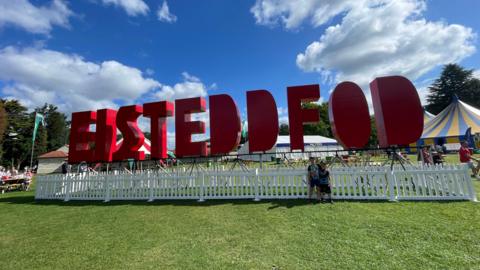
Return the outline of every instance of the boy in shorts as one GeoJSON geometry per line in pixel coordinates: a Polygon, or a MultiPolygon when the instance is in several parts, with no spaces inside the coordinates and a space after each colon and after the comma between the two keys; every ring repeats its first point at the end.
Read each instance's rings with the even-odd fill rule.
{"type": "Polygon", "coordinates": [[[318,172],[319,178],[319,187],[317,187],[317,191],[319,188],[321,200],[322,203],[325,202],[325,195],[328,194],[328,202],[332,203],[333,205],[333,201],[331,195],[330,177],[329,172],[326,167],[326,163],[322,162],[319,164],[320,168],[318,172]]]}

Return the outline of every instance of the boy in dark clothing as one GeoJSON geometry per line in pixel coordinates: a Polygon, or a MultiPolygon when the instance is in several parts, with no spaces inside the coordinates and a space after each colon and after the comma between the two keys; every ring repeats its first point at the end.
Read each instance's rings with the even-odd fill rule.
{"type": "Polygon", "coordinates": [[[329,172],[326,167],[326,164],[322,161],[319,165],[320,168],[318,172],[319,178],[319,187],[316,189],[319,189],[321,200],[323,202],[325,201],[324,198],[327,193],[328,195],[328,202],[333,203],[331,195],[330,177],[329,172]]]}

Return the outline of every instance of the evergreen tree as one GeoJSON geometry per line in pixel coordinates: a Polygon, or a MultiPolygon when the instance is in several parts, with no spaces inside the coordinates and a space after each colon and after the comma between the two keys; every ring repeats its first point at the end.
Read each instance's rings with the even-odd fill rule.
{"type": "Polygon", "coordinates": [[[280,124],[279,131],[279,135],[289,135],[289,125],[285,123],[281,123],[283,124],[280,124]]]}
{"type": "Polygon", "coordinates": [[[44,152],[53,151],[61,147],[67,143],[68,128],[67,118],[65,114],[58,111],[57,107],[51,104],[45,104],[41,107],[38,107],[33,114],[36,112],[43,114],[45,118],[45,130],[41,130],[46,133],[46,142],[44,152]]]}
{"type": "Polygon", "coordinates": [[[33,120],[27,112],[27,108],[21,105],[18,100],[0,100],[5,109],[8,121],[5,137],[3,141],[3,148],[2,165],[8,167],[13,167],[20,168],[22,164],[24,167],[29,161],[32,142],[33,120]]]}
{"type": "Polygon", "coordinates": [[[48,138],[48,151],[52,151],[57,149],[61,147],[66,144],[67,140],[67,123],[66,119],[67,119],[66,115],[58,111],[56,106],[50,104],[48,107],[48,111],[46,115],[46,126],[48,138]]]}
{"type": "Polygon", "coordinates": [[[480,107],[480,80],[473,77],[473,70],[468,70],[456,64],[449,64],[444,66],[440,78],[436,79],[434,83],[429,88],[429,94],[427,97],[427,103],[426,110],[434,114],[437,114],[447,107],[452,102],[452,98],[457,95],[459,99],[475,107],[480,107]]]}
{"type": "Polygon", "coordinates": [[[2,156],[3,152],[2,144],[4,139],[5,133],[7,127],[8,121],[7,114],[4,108],[3,103],[4,102],[0,102],[0,157],[2,156]]]}

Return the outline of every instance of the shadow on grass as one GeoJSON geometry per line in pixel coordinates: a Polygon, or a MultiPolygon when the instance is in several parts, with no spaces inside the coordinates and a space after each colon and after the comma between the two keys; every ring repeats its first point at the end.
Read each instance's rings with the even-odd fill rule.
{"type": "MultiPolygon", "coordinates": [[[[35,200],[34,195],[20,194],[17,195],[11,194],[5,197],[0,196],[0,204],[4,203],[11,204],[26,204],[44,206],[52,205],[70,207],[81,207],[92,206],[105,207],[125,205],[142,206],[160,206],[164,205],[173,206],[188,206],[205,207],[223,205],[263,205],[268,206],[267,210],[273,210],[279,208],[291,208],[300,206],[313,205],[317,204],[312,201],[304,199],[266,199],[259,201],[254,201],[251,199],[225,199],[207,200],[203,202],[199,202],[195,200],[157,200],[150,202],[142,200],[136,201],[135,200],[113,201],[106,202],[100,201],[75,201],[73,200],[66,202],[62,200],[35,200]]],[[[377,204],[391,204],[392,202],[381,200],[336,200],[332,207],[337,203],[343,204],[348,203],[377,204]]],[[[444,204],[458,203],[463,201],[415,201],[415,203],[432,203],[432,202],[444,204]]],[[[327,203],[324,205],[332,205],[327,203]]]]}

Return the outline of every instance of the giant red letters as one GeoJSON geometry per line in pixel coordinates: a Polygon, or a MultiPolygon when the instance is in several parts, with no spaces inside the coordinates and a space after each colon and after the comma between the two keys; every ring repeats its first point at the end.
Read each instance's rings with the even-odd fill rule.
{"type": "Polygon", "coordinates": [[[240,116],[236,105],[232,98],[228,95],[224,94],[220,95],[209,96],[210,120],[210,135],[211,155],[227,154],[236,149],[241,139],[241,125],[240,116]]]}
{"type": "Polygon", "coordinates": [[[141,116],[143,111],[142,106],[139,105],[123,106],[118,111],[116,120],[118,129],[119,129],[123,136],[123,140],[121,144],[113,156],[113,159],[119,161],[128,159],[145,160],[145,153],[142,151],[138,151],[144,143],[144,135],[139,128],[137,122],[138,117],[141,116]]]}
{"type": "Polygon", "coordinates": [[[303,124],[308,123],[315,123],[319,121],[319,113],[317,109],[302,109],[302,102],[317,101],[320,97],[320,92],[319,85],[306,85],[302,86],[287,87],[288,110],[289,120],[290,142],[290,147],[292,151],[298,149],[304,151],[303,130],[303,124]]]}
{"type": "Polygon", "coordinates": [[[144,116],[150,118],[151,128],[151,159],[163,159],[167,158],[167,132],[166,117],[174,115],[173,114],[174,107],[173,103],[166,101],[157,102],[149,103],[143,105],[143,110],[144,116]]]}
{"type": "Polygon", "coordinates": [[[109,162],[113,160],[113,154],[116,149],[116,136],[117,132],[116,121],[116,116],[117,112],[115,110],[107,109],[104,109],[97,111],[96,131],[95,138],[95,161],[107,161],[109,162]]]}
{"type": "Polygon", "coordinates": [[[343,82],[338,84],[330,96],[329,103],[329,117],[333,133],[336,139],[347,149],[354,148],[362,148],[367,144],[370,136],[371,129],[370,118],[367,101],[361,89],[357,84],[350,82],[343,82]]]}
{"type": "Polygon", "coordinates": [[[397,76],[375,78],[370,84],[379,143],[381,147],[385,147],[397,145],[407,145],[419,139],[423,130],[423,111],[418,93],[412,83],[404,77],[397,76]]]}
{"type": "Polygon", "coordinates": [[[96,123],[96,112],[90,111],[85,111],[83,112],[78,112],[72,113],[72,123],[70,133],[69,156],[69,163],[78,163],[83,161],[90,162],[94,161],[95,155],[94,149],[91,147],[95,141],[95,133],[90,131],[90,125],[96,123]]]}
{"type": "Polygon", "coordinates": [[[261,152],[269,150],[275,145],[278,135],[279,130],[278,121],[278,113],[275,101],[272,95],[266,90],[247,91],[247,109],[249,148],[249,152],[261,152]]]}
{"type": "MultiPolygon", "coordinates": [[[[144,142],[144,136],[138,127],[137,120],[142,114],[151,120],[151,159],[167,158],[167,129],[166,120],[175,110],[176,147],[175,152],[178,157],[187,157],[208,156],[207,141],[192,142],[192,134],[206,134],[205,122],[199,121],[191,121],[191,114],[206,111],[206,99],[199,97],[175,100],[175,107],[172,102],[165,101],[122,107],[118,111],[106,109],[95,112],[90,111],[73,113],[69,151],[69,163],[121,160],[129,159],[144,160],[144,154],[140,149],[144,142]],[[118,146],[115,141],[117,126],[123,135],[123,142],[118,146]],[[96,124],[96,133],[90,130],[91,124],[96,124]]],[[[378,136],[381,147],[405,146],[419,139],[423,130],[423,112],[416,89],[408,79],[400,76],[380,77],[370,83],[378,136]]],[[[338,85],[330,96],[329,105],[329,116],[333,132],[338,141],[347,149],[365,147],[370,135],[370,117],[366,100],[362,91],[354,82],[343,82],[338,85]]],[[[277,108],[274,97],[266,90],[247,91],[248,144],[250,153],[269,151],[276,143],[279,129],[277,108]]],[[[210,155],[225,155],[236,149],[240,140],[241,122],[237,106],[231,97],[225,94],[210,96],[210,155]]],[[[309,109],[302,107],[303,103],[318,100],[320,96],[319,84],[287,87],[290,136],[290,149],[304,151],[303,132],[303,124],[319,122],[318,109],[309,109]]]]}
{"type": "Polygon", "coordinates": [[[201,121],[191,121],[191,113],[206,112],[206,102],[204,98],[199,97],[197,98],[180,99],[175,101],[175,133],[176,155],[180,157],[199,156],[207,156],[207,147],[206,142],[192,142],[192,134],[205,134],[205,123],[201,121]]]}

